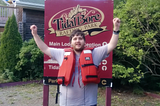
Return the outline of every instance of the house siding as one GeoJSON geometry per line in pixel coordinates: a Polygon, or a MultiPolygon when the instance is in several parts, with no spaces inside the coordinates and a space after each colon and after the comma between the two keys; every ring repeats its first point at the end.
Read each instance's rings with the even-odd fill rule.
{"type": "Polygon", "coordinates": [[[44,11],[33,10],[27,9],[23,9],[22,22],[19,22],[19,31],[22,36],[23,40],[23,41],[28,40],[34,37],[32,35],[31,33],[30,26],[34,24],[35,25],[38,27],[38,35],[40,35],[43,39],[44,37],[44,11]]]}

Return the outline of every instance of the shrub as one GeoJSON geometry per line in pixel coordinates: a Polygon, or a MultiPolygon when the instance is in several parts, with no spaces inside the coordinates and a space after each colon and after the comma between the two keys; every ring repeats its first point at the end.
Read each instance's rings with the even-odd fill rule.
{"type": "Polygon", "coordinates": [[[139,83],[141,78],[143,77],[143,73],[140,71],[139,70],[138,75],[134,68],[126,68],[125,66],[116,64],[115,66],[113,63],[113,70],[112,75],[114,79],[116,79],[120,80],[120,84],[125,85],[129,84],[130,83],[139,83]]]}
{"type": "Polygon", "coordinates": [[[0,77],[0,83],[11,82],[13,82],[15,80],[15,76],[13,75],[13,71],[12,73],[9,69],[5,69],[0,77]]]}
{"type": "Polygon", "coordinates": [[[40,51],[35,42],[34,39],[29,39],[31,40],[27,41],[24,42],[19,54],[16,58],[20,60],[17,62],[16,69],[18,70],[17,73],[17,77],[21,79],[19,80],[31,80],[39,78],[42,78],[43,76],[43,53],[40,51]]]}

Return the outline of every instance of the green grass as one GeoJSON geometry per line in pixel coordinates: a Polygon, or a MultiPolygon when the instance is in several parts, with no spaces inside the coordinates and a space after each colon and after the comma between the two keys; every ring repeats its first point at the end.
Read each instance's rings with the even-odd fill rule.
{"type": "MultiPolygon", "coordinates": [[[[123,92],[119,92],[118,90],[112,90],[111,105],[112,106],[160,106],[160,101],[159,99],[150,97],[143,94],[137,94],[139,95],[132,93],[134,92],[124,90],[123,92]]],[[[104,101],[105,97],[105,90],[104,90],[100,88],[99,87],[98,102],[98,106],[105,106],[105,99],[104,101]]]]}

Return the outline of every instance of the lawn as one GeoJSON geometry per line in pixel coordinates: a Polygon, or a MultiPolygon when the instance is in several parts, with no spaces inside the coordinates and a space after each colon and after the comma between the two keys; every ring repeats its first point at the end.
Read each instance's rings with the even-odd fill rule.
{"type": "MultiPolygon", "coordinates": [[[[39,84],[35,83],[31,83],[33,84],[19,85],[21,86],[8,87],[0,88],[0,106],[43,106],[43,84],[41,83],[39,84]]],[[[111,106],[160,106],[160,99],[144,95],[136,95],[131,92],[128,90],[122,90],[124,91],[116,90],[112,90],[112,97],[111,106]]],[[[56,86],[54,85],[50,85],[49,88],[49,106],[58,106],[55,102],[56,90],[56,86]]],[[[105,106],[105,88],[99,88],[98,93],[98,106],[105,106]]]]}

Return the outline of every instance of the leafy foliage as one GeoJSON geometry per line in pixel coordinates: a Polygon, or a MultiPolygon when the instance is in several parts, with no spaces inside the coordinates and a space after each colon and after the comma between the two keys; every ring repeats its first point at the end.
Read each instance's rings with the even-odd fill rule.
{"type": "MultiPolygon", "coordinates": [[[[143,78],[143,74],[150,73],[151,76],[152,74],[152,78],[155,76],[160,76],[160,50],[160,20],[160,10],[159,12],[160,6],[160,1],[154,0],[127,0],[127,2],[126,3],[120,2],[120,3],[114,10],[114,14],[115,16],[120,18],[121,20],[121,32],[119,37],[119,41],[114,55],[114,60],[113,73],[117,73],[121,75],[121,72],[117,71],[117,68],[121,66],[117,66],[118,63],[122,66],[120,67],[125,67],[123,71],[127,71],[127,75],[128,74],[132,67],[134,70],[133,74],[130,73],[130,77],[135,76],[135,80],[128,80],[128,82],[139,82],[138,79],[140,80],[144,80],[143,78]]],[[[159,81],[160,77],[156,80],[159,81]]],[[[126,74],[124,72],[123,76],[126,74]]]]}
{"type": "Polygon", "coordinates": [[[13,82],[15,78],[14,73],[13,75],[13,71],[12,73],[9,69],[4,69],[4,71],[0,77],[0,83],[11,82],[13,82]]]}
{"type": "Polygon", "coordinates": [[[17,77],[21,79],[22,80],[32,80],[38,78],[42,78],[43,74],[43,53],[40,51],[35,42],[34,39],[30,39],[27,43],[27,41],[24,42],[19,54],[17,57],[19,60],[17,63],[16,68],[18,70],[17,73],[17,77]]]}
{"type": "Polygon", "coordinates": [[[0,73],[5,73],[7,69],[8,70],[11,72],[13,72],[13,75],[15,75],[15,66],[18,60],[16,59],[16,55],[19,54],[19,51],[22,46],[22,39],[20,33],[19,34],[18,29],[15,16],[14,13],[8,20],[5,26],[4,31],[1,36],[0,54],[0,62],[1,60],[0,69],[0,73]]]}
{"type": "Polygon", "coordinates": [[[134,73],[134,68],[130,67],[132,68],[129,67],[126,69],[127,68],[122,65],[113,65],[113,69],[114,69],[112,76],[116,79],[121,79],[121,82],[120,83],[124,85],[129,82],[129,83],[133,83],[134,82],[139,83],[141,78],[143,76],[144,75],[139,72],[141,71],[137,72],[140,74],[134,73]],[[141,74],[142,76],[140,76],[141,74]]]}
{"type": "Polygon", "coordinates": [[[114,0],[114,7],[115,9],[118,5],[119,6],[120,3],[126,3],[128,1],[126,0],[114,0]]]}

